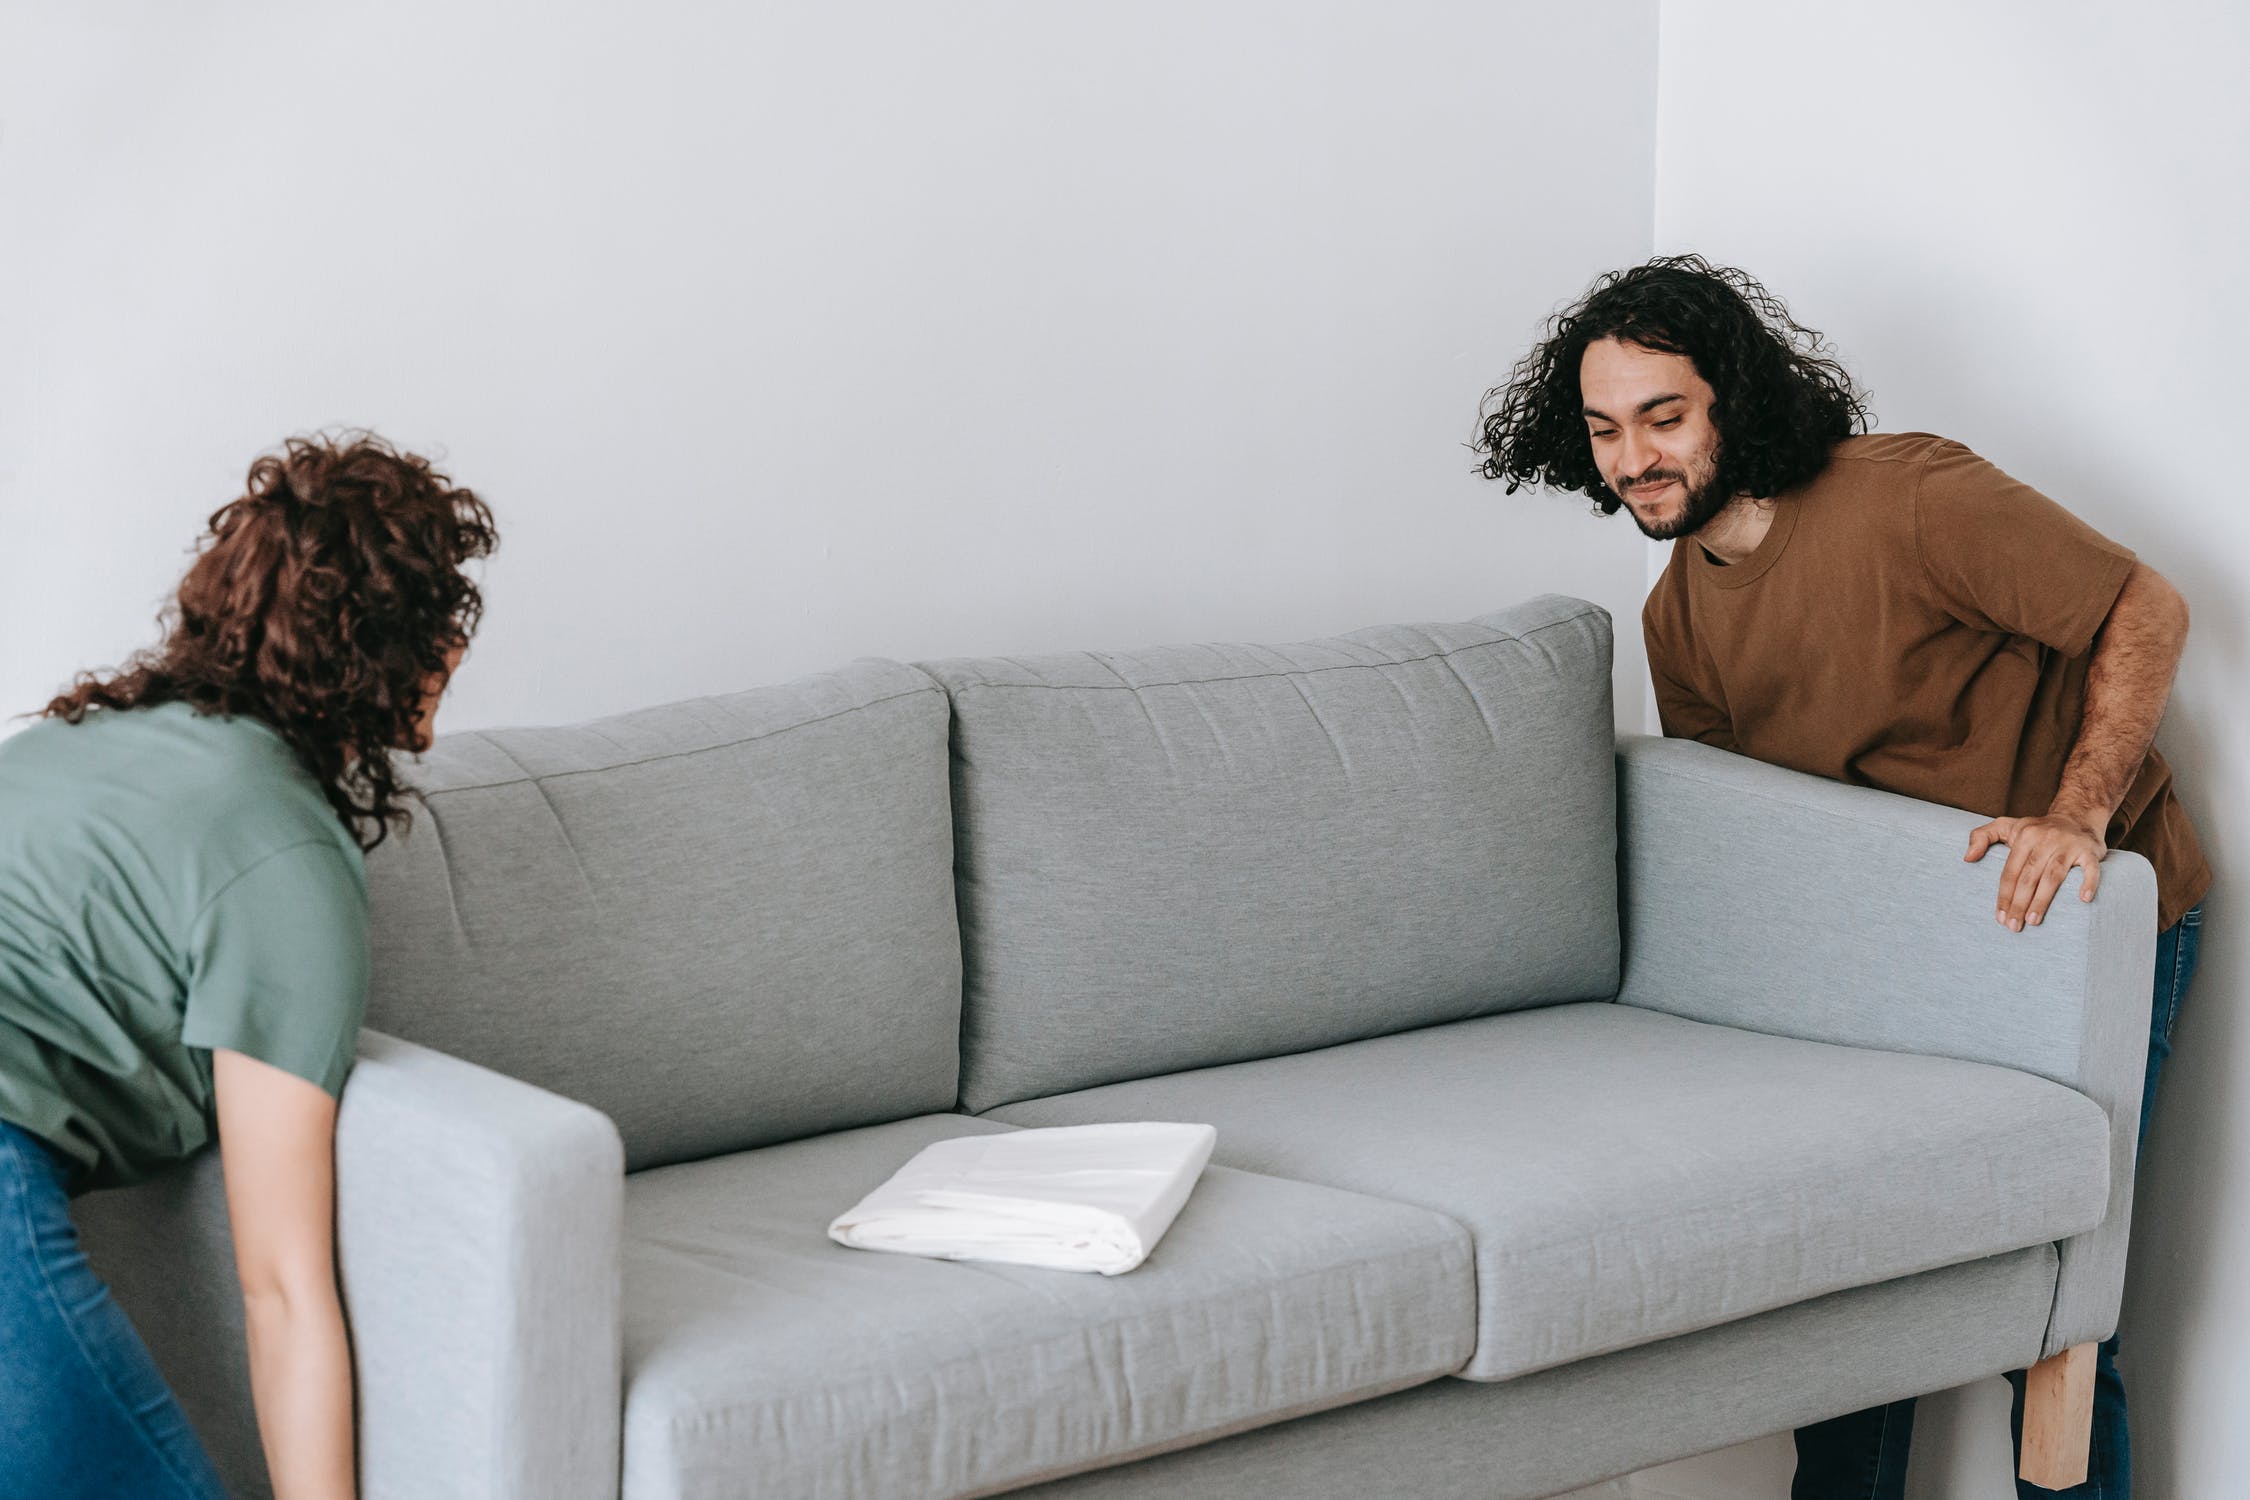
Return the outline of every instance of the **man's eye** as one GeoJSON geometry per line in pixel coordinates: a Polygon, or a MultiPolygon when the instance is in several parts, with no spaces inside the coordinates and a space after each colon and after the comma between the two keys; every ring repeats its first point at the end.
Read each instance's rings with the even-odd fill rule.
{"type": "Polygon", "coordinates": [[[1590,432],[1590,436],[1597,440],[1613,437],[1616,435],[1615,430],[1598,430],[1590,432]]]}
{"type": "Polygon", "coordinates": [[[1661,429],[1667,429],[1679,425],[1681,419],[1677,417],[1662,420],[1653,425],[1661,429]]]}

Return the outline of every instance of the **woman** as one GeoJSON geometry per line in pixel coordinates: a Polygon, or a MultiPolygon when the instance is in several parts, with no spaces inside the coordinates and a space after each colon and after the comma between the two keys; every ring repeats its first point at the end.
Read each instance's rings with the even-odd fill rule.
{"type": "Polygon", "coordinates": [[[369,434],[295,440],[252,465],[244,494],[217,512],[165,619],[165,640],[112,675],[85,677],[0,748],[0,1491],[10,1497],[217,1497],[224,1493],[207,1455],[138,1336],[87,1263],[67,1214],[67,1196],[142,1180],[218,1138],[245,1310],[253,1394],[270,1477],[278,1500],[326,1500],[355,1494],[352,1369],[333,1261],[333,1125],[365,1005],[367,953],[362,855],[408,819],[391,754],[428,748],[436,705],[481,615],[482,596],[461,568],[497,545],[490,512],[474,494],[369,434]]]}

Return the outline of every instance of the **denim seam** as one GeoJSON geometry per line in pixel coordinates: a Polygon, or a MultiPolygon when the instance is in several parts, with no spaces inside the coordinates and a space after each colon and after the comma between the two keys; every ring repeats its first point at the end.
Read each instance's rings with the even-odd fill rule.
{"type": "MultiPolygon", "coordinates": [[[[19,1194],[19,1207],[31,1260],[38,1269],[40,1282],[64,1329],[130,1430],[137,1434],[184,1494],[193,1495],[201,1488],[194,1477],[182,1471],[171,1454],[134,1413],[81,1336],[77,1323],[64,1307],[44,1257],[38,1253],[38,1233],[31,1214],[31,1198],[29,1192],[19,1194]]],[[[21,1149],[11,1136],[0,1140],[0,1144],[21,1160],[21,1149]]]]}
{"type": "MultiPolygon", "coordinates": [[[[2073,1489],[2084,1488],[2090,1490],[2090,1500],[2107,1500],[2109,1492],[2103,1478],[2103,1472],[2108,1463],[2098,1466],[2093,1463],[2098,1445],[2102,1440],[2103,1424],[2096,1421],[2088,1434],[2088,1479],[2073,1489]]],[[[2103,1455],[2106,1461],[2107,1453],[2103,1449],[2103,1455]]]]}
{"type": "Polygon", "coordinates": [[[2173,970],[2166,999],[2166,1012],[2164,1024],[2164,1036],[2168,1047],[2171,1032],[2176,1021],[2187,957],[2191,944],[2183,940],[2188,934],[2176,929],[2173,934],[2173,970]]]}
{"type": "Polygon", "coordinates": [[[1887,1452],[1888,1430],[1891,1424],[1894,1404],[1888,1402],[1883,1406],[1881,1420],[1874,1449],[1874,1462],[1865,1500],[1878,1500],[1881,1490],[1887,1452]]]}

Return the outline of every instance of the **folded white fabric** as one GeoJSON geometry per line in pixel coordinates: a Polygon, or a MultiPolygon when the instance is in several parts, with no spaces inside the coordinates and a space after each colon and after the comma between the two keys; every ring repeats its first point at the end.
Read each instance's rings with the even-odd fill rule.
{"type": "Polygon", "coordinates": [[[1211,1125],[1133,1122],[1030,1129],[942,1141],[924,1148],[894,1175],[830,1225],[829,1236],[845,1246],[955,1260],[975,1260],[1117,1275],[1139,1266],[1175,1219],[1213,1151],[1217,1133],[1211,1125]]]}

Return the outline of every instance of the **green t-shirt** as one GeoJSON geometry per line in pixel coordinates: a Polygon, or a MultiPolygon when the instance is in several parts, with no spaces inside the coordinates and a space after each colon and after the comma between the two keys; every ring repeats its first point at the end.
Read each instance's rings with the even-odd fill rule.
{"type": "Polygon", "coordinates": [[[216,1133],[210,1048],[230,1048],[341,1094],[366,1006],[368,958],[364,873],[359,848],[285,740],[257,719],[205,716],[175,702],[150,709],[93,712],[79,725],[45,719],[0,742],[0,1117],[48,1140],[81,1164],[70,1193],[137,1182],[204,1146],[216,1133]]]}

